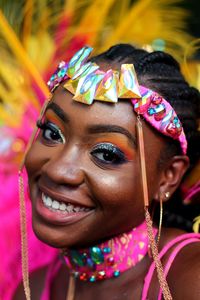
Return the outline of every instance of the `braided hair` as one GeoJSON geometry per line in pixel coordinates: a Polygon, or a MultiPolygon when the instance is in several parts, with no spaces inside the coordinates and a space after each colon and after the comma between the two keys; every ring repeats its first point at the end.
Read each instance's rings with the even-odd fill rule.
{"type": "MultiPolygon", "coordinates": [[[[171,55],[160,51],[156,51],[149,53],[142,49],[138,49],[128,44],[119,44],[112,47],[105,52],[92,58],[90,61],[107,63],[112,66],[113,65],[125,63],[133,63],[136,71],[139,83],[140,84],[155,91],[164,97],[173,107],[182,123],[188,143],[188,150],[187,154],[190,160],[190,167],[187,173],[191,171],[199,159],[200,157],[200,133],[198,130],[198,120],[200,116],[200,95],[199,91],[188,84],[181,73],[179,64],[171,55]]],[[[198,205],[185,206],[182,201],[180,188],[178,188],[169,201],[165,203],[164,214],[164,218],[163,222],[165,227],[175,227],[183,229],[187,231],[191,231],[193,218],[200,213],[198,205]]],[[[166,137],[166,151],[163,151],[160,158],[158,167],[161,167],[163,162],[168,158],[181,153],[180,147],[178,143],[166,137]]],[[[155,220],[158,216],[158,210],[155,214],[155,220]]]]}

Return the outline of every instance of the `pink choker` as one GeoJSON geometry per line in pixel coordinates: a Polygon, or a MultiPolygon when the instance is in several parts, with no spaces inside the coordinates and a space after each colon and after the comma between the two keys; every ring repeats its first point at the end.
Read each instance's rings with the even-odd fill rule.
{"type": "MultiPolygon", "coordinates": [[[[133,267],[144,258],[147,253],[148,249],[148,240],[146,224],[144,221],[142,224],[128,232],[120,235],[102,243],[92,247],[86,249],[76,250],[69,250],[64,254],[64,258],[68,267],[71,271],[74,277],[78,278],[83,281],[94,282],[98,280],[102,280],[107,278],[118,277],[122,273],[127,270],[133,267]]],[[[154,229],[154,237],[156,234],[158,230],[154,229]]]]}

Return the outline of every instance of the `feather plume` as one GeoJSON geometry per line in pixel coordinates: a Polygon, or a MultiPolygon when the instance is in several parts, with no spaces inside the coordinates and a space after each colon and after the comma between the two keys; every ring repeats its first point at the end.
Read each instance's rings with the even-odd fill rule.
{"type": "MultiPolygon", "coordinates": [[[[136,44],[139,46],[149,45],[153,48],[160,39],[165,45],[165,49],[179,57],[190,40],[189,35],[185,33],[187,13],[183,9],[178,6],[180,0],[144,0],[136,1],[132,4],[130,0],[118,1],[120,0],[109,0],[104,3],[100,0],[83,0],[79,1],[73,0],[69,0],[62,3],[58,1],[57,5],[52,1],[26,0],[23,5],[16,6],[16,12],[9,16],[7,7],[12,8],[9,0],[7,6],[4,4],[0,13],[0,32],[1,38],[0,42],[4,41],[4,55],[5,60],[10,68],[10,60],[15,61],[14,65],[18,65],[18,71],[24,79],[27,91],[32,90],[35,98],[39,98],[39,101],[29,97],[29,105],[33,101],[35,107],[37,102],[42,103],[48,95],[48,91],[46,87],[45,82],[59,61],[63,59],[67,59],[79,48],[85,44],[89,44],[97,49],[97,52],[104,50],[113,44],[119,42],[127,42],[136,44]],[[9,19],[9,23],[4,16],[3,10],[9,19]],[[21,23],[14,21],[21,20],[21,23]]],[[[4,104],[9,101],[10,97],[5,97],[5,89],[0,85],[1,98],[4,104]]],[[[6,74],[1,67],[1,79],[6,74]]]]}

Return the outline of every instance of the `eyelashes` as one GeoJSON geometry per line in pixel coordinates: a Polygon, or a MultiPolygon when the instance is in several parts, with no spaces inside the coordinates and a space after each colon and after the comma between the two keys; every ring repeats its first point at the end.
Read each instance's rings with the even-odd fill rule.
{"type": "Polygon", "coordinates": [[[58,126],[48,121],[42,123],[42,121],[40,120],[38,121],[37,122],[37,126],[42,132],[42,138],[47,142],[53,144],[60,144],[60,143],[64,144],[65,142],[65,138],[58,126]]]}
{"type": "Polygon", "coordinates": [[[99,163],[108,165],[119,165],[124,163],[128,161],[125,155],[119,148],[114,145],[110,143],[103,143],[95,146],[93,150],[92,149],[91,154],[95,160],[99,163]]]}
{"type": "MultiPolygon", "coordinates": [[[[104,142],[105,143],[100,143],[94,146],[90,152],[90,154],[92,157],[93,161],[94,161],[98,164],[108,166],[120,165],[124,163],[128,162],[128,160],[125,154],[125,153],[112,143],[104,142]]],[[[42,132],[42,138],[45,144],[49,145],[50,146],[58,144],[64,144],[65,142],[65,138],[58,126],[51,122],[47,121],[42,122],[40,119],[38,122],[37,120],[37,126],[42,132]]]]}

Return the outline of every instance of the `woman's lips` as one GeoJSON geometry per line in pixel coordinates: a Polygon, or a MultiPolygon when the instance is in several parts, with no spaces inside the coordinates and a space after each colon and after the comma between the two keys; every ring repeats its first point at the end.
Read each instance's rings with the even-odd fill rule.
{"type": "Polygon", "coordinates": [[[94,208],[90,208],[85,206],[75,205],[76,201],[66,202],[56,200],[52,198],[43,192],[38,193],[40,194],[36,201],[36,211],[39,216],[43,219],[49,223],[55,224],[58,225],[65,225],[74,223],[79,221],[88,216],[92,213],[94,212],[94,208]]]}

